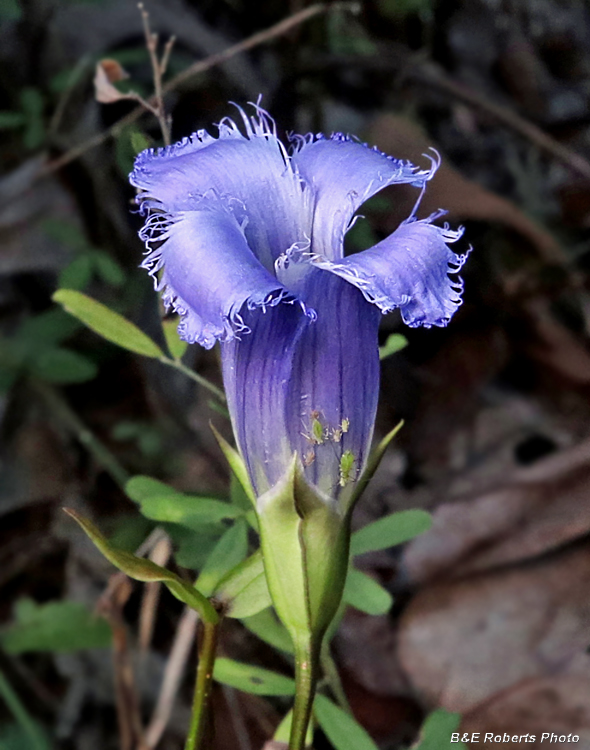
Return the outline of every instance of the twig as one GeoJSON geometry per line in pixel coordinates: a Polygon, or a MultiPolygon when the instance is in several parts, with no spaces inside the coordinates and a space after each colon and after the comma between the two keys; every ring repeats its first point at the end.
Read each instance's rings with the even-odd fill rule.
{"type": "Polygon", "coordinates": [[[150,748],[155,748],[163,734],[171,716],[173,706],[194,640],[198,622],[198,614],[193,610],[186,607],[179,622],[170,654],[167,662],[161,687],[156,706],[145,734],[146,745],[150,748]]]}
{"type": "Polygon", "coordinates": [[[113,662],[115,677],[116,701],[121,750],[148,750],[144,738],[138,698],[135,688],[133,670],[129,650],[126,628],[122,614],[122,610],[132,591],[132,586],[129,580],[125,577],[114,591],[110,586],[100,599],[97,609],[109,622],[113,635],[113,662]]]}
{"type": "MultiPolygon", "coordinates": [[[[146,584],[144,588],[139,619],[139,651],[145,653],[149,647],[152,639],[160,593],[162,584],[159,582],[151,582],[146,584]]],[[[159,539],[149,555],[149,559],[160,566],[165,566],[169,559],[172,551],[171,542],[167,535],[159,539]]]]}
{"type": "MultiPolygon", "coordinates": [[[[257,33],[219,53],[210,56],[192,65],[169,81],[162,89],[163,95],[177,88],[191,78],[223,63],[241,53],[268,42],[287,33],[292,28],[316,16],[335,9],[358,12],[359,4],[355,2],[336,2],[331,4],[315,4],[262,31],[257,33]]],[[[103,132],[74,147],[64,154],[56,159],[47,163],[39,173],[38,178],[47,175],[59,170],[93,148],[120,134],[123,129],[138,120],[145,112],[144,106],[138,106],[127,115],[103,132]]],[[[151,105],[156,106],[153,96],[149,101],[151,105]]]]}
{"type": "Polygon", "coordinates": [[[142,2],[139,2],[138,7],[141,13],[147,49],[149,53],[153,76],[154,88],[154,94],[147,106],[155,115],[158,120],[162,134],[163,140],[165,145],[170,145],[170,123],[164,107],[162,84],[162,80],[168,61],[174,41],[174,37],[167,42],[162,60],[158,59],[157,49],[158,41],[158,35],[151,32],[149,21],[149,14],[146,10],[142,2]],[[154,102],[154,107],[150,106],[152,99],[154,102]]]}

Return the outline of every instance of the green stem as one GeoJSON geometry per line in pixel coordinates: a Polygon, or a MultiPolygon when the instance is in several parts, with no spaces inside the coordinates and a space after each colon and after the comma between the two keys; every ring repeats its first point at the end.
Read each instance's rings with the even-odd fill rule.
{"type": "Polygon", "coordinates": [[[70,406],[63,396],[54,388],[40,381],[31,381],[32,386],[54,412],[61,421],[119,486],[124,487],[131,476],[114,455],[96,436],[87,426],[70,406]]]}
{"type": "Polygon", "coordinates": [[[322,670],[324,674],[331,691],[341,707],[350,714],[351,709],[344,691],[336,665],[332,657],[329,643],[326,638],[321,649],[321,662],[322,670]]]}
{"type": "Polygon", "coordinates": [[[6,704],[15,719],[27,736],[30,743],[31,750],[46,750],[47,746],[41,731],[29,714],[8,681],[0,671],[0,696],[6,704]]]}
{"type": "Polygon", "coordinates": [[[219,627],[219,623],[210,623],[204,622],[203,638],[199,652],[199,658],[194,696],[191,715],[191,721],[188,735],[185,746],[185,750],[198,750],[203,736],[206,723],[207,709],[211,690],[219,627]]]}
{"type": "Polygon", "coordinates": [[[318,673],[318,648],[312,641],[307,640],[295,645],[295,674],[296,690],[289,746],[289,750],[304,750],[307,732],[312,710],[318,673]]]}
{"type": "Polygon", "coordinates": [[[166,357],[160,359],[161,362],[178,370],[208,390],[219,399],[222,403],[226,403],[226,398],[224,392],[205,378],[192,370],[179,360],[170,359],[166,357]]]}

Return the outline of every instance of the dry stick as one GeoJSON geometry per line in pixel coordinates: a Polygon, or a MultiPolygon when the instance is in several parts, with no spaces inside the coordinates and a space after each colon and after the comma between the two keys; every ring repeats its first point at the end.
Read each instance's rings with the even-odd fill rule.
{"type": "MultiPolygon", "coordinates": [[[[149,647],[152,639],[160,593],[162,585],[160,582],[151,582],[146,584],[143,593],[139,622],[139,646],[140,652],[145,653],[149,647]]],[[[165,566],[172,552],[171,542],[167,535],[157,542],[150,554],[149,559],[160,566],[165,566]]]]}
{"type": "MultiPolygon", "coordinates": [[[[162,89],[163,95],[175,89],[181,84],[196,75],[202,73],[227,61],[237,55],[285,34],[294,27],[316,16],[334,9],[358,12],[359,3],[340,2],[330,4],[317,4],[291,16],[265,30],[254,34],[245,40],[192,65],[169,81],[162,89]]],[[[133,123],[145,113],[144,106],[138,106],[127,115],[105,131],[80,144],[56,159],[48,163],[39,173],[39,177],[53,173],[78,158],[89,150],[100,145],[112,137],[116,137],[124,128],[133,123]]],[[[151,106],[155,106],[155,97],[151,97],[148,102],[151,106]]]]}
{"type": "Polygon", "coordinates": [[[139,2],[138,7],[141,13],[147,49],[149,53],[153,76],[154,90],[154,95],[155,105],[152,110],[157,118],[165,145],[170,145],[170,124],[169,119],[166,115],[163,98],[162,80],[172,46],[173,42],[169,41],[166,46],[164,54],[166,57],[165,64],[159,60],[157,55],[158,35],[151,32],[149,21],[149,14],[145,9],[143,3],[139,2]]]}
{"type": "Polygon", "coordinates": [[[433,65],[421,64],[416,69],[408,71],[409,77],[437,88],[466,103],[491,115],[500,122],[529,140],[544,151],[568,166],[586,179],[590,179],[590,162],[582,156],[557,141],[538,127],[506,107],[490,101],[463,84],[454,80],[433,65]]]}
{"type": "Polygon", "coordinates": [[[115,676],[115,682],[116,702],[121,750],[148,750],[144,740],[138,697],[135,688],[133,670],[131,662],[126,628],[122,612],[123,608],[131,593],[132,586],[129,580],[124,578],[116,588],[109,586],[108,595],[104,594],[99,602],[97,609],[108,621],[112,631],[113,639],[113,664],[115,676]]]}
{"type": "Polygon", "coordinates": [[[164,676],[157,703],[148,727],[145,733],[145,740],[148,748],[156,747],[164,732],[171,716],[173,706],[185,669],[195,637],[198,621],[198,614],[193,610],[186,607],[179,622],[174,641],[165,669],[164,676]]]}

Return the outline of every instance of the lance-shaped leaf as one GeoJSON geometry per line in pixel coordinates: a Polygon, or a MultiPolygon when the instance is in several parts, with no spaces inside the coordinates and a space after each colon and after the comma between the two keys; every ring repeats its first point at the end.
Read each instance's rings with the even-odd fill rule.
{"type": "Polygon", "coordinates": [[[219,616],[209,601],[192,586],[175,574],[151,561],[113,547],[93,524],[72,509],[66,508],[65,512],[75,520],[105,557],[116,567],[130,577],[136,580],[146,582],[163,582],[174,596],[199,613],[204,622],[215,623],[219,622],[219,616]]]}
{"type": "Polygon", "coordinates": [[[67,289],[59,289],[52,297],[53,301],[62,305],[65,310],[80,320],[102,337],[115,344],[135,353],[148,357],[160,359],[165,357],[164,353],[156,343],[131,322],[101,303],[78,291],[67,289]]]}
{"type": "Polygon", "coordinates": [[[217,658],[215,664],[213,676],[217,681],[251,694],[273,696],[293,695],[295,691],[295,682],[290,678],[275,672],[255,666],[239,662],[226,658],[217,658]]]}
{"type": "MultiPolygon", "coordinates": [[[[418,742],[412,746],[413,750],[438,750],[449,745],[449,740],[453,732],[457,732],[461,721],[461,716],[457,713],[450,712],[444,709],[437,709],[428,715],[422,726],[418,742]]],[[[467,746],[462,742],[452,745],[459,750],[467,750],[467,746]]]]}
{"type": "Polygon", "coordinates": [[[382,360],[396,353],[406,347],[408,343],[406,337],[401,334],[394,333],[389,335],[384,345],[379,347],[379,359],[382,360]]]}
{"type": "Polygon", "coordinates": [[[203,526],[216,526],[222,531],[225,527],[224,521],[230,521],[244,515],[244,511],[234,505],[211,498],[186,495],[159,481],[142,475],[134,477],[128,481],[125,487],[126,494],[133,500],[139,503],[143,515],[152,520],[160,522],[175,523],[197,531],[201,530],[203,526]]]}
{"type": "Polygon", "coordinates": [[[234,618],[247,618],[271,606],[271,599],[265,575],[261,551],[259,550],[234,568],[220,581],[214,594],[215,600],[219,602],[226,616],[234,618]]]}
{"type": "Polygon", "coordinates": [[[317,694],[314,701],[314,714],[320,726],[336,750],[378,750],[377,746],[365,730],[352,716],[336,705],[324,695],[317,694]]]}
{"type": "MultiPolygon", "coordinates": [[[[293,713],[292,708],[281,721],[275,732],[273,739],[276,742],[280,742],[286,745],[289,743],[293,713]]],[[[312,722],[309,723],[305,740],[305,748],[311,748],[313,740],[313,729],[312,722]]]]}
{"type": "Polygon", "coordinates": [[[294,648],[292,640],[287,631],[277,618],[272,609],[270,607],[252,616],[241,619],[242,623],[259,638],[276,649],[290,654],[294,654],[294,648]]]}
{"type": "Polygon", "coordinates": [[[178,321],[176,317],[167,318],[162,321],[162,325],[167,347],[173,358],[178,360],[182,358],[188,346],[187,342],[181,339],[178,334],[178,321]]]}
{"type": "Polygon", "coordinates": [[[391,607],[393,602],[393,598],[386,590],[370,577],[353,567],[350,567],[345,586],[344,593],[344,601],[359,610],[371,615],[379,615],[387,613],[391,607]]]}
{"type": "Polygon", "coordinates": [[[230,570],[243,561],[246,556],[248,548],[247,525],[245,519],[238,519],[234,525],[228,529],[214,547],[198,577],[195,586],[206,596],[210,596],[219,582],[230,570]]]}
{"type": "Polygon", "coordinates": [[[432,524],[432,515],[426,511],[418,509],[412,509],[391,514],[367,525],[354,533],[351,540],[351,555],[358,555],[371,551],[386,549],[403,543],[429,530],[432,524]]]}

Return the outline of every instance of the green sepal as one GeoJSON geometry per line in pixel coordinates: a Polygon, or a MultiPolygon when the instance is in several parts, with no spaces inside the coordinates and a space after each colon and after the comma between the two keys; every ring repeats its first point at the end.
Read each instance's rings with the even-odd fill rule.
{"type": "Polygon", "coordinates": [[[277,613],[296,644],[314,644],[313,649],[317,648],[340,603],[348,567],[348,549],[350,533],[350,519],[348,514],[343,514],[337,503],[318,493],[305,479],[297,455],[281,480],[258,500],[258,511],[262,548],[268,585],[277,613]]]}
{"type": "Polygon", "coordinates": [[[361,475],[354,487],[347,505],[348,509],[352,510],[364,491],[379,466],[385,452],[390,443],[404,425],[404,421],[402,419],[381,441],[369,457],[367,465],[361,475]]]}
{"type": "Polygon", "coordinates": [[[128,552],[114,548],[91,522],[72,509],[64,508],[65,512],[74,519],[104,556],[117,568],[134,580],[145,582],[163,582],[175,597],[198,612],[203,621],[212,624],[219,622],[219,615],[209,601],[195,588],[175,574],[149,560],[138,557],[128,552]]]}
{"type": "Polygon", "coordinates": [[[232,471],[242,487],[246,495],[255,509],[257,505],[255,492],[250,480],[246,466],[238,451],[232,447],[210,422],[210,427],[232,471]]]}
{"type": "Polygon", "coordinates": [[[257,550],[254,554],[232,569],[219,583],[214,593],[214,598],[219,604],[223,611],[225,616],[232,618],[247,618],[271,606],[272,603],[265,575],[261,550],[257,550]]]}

